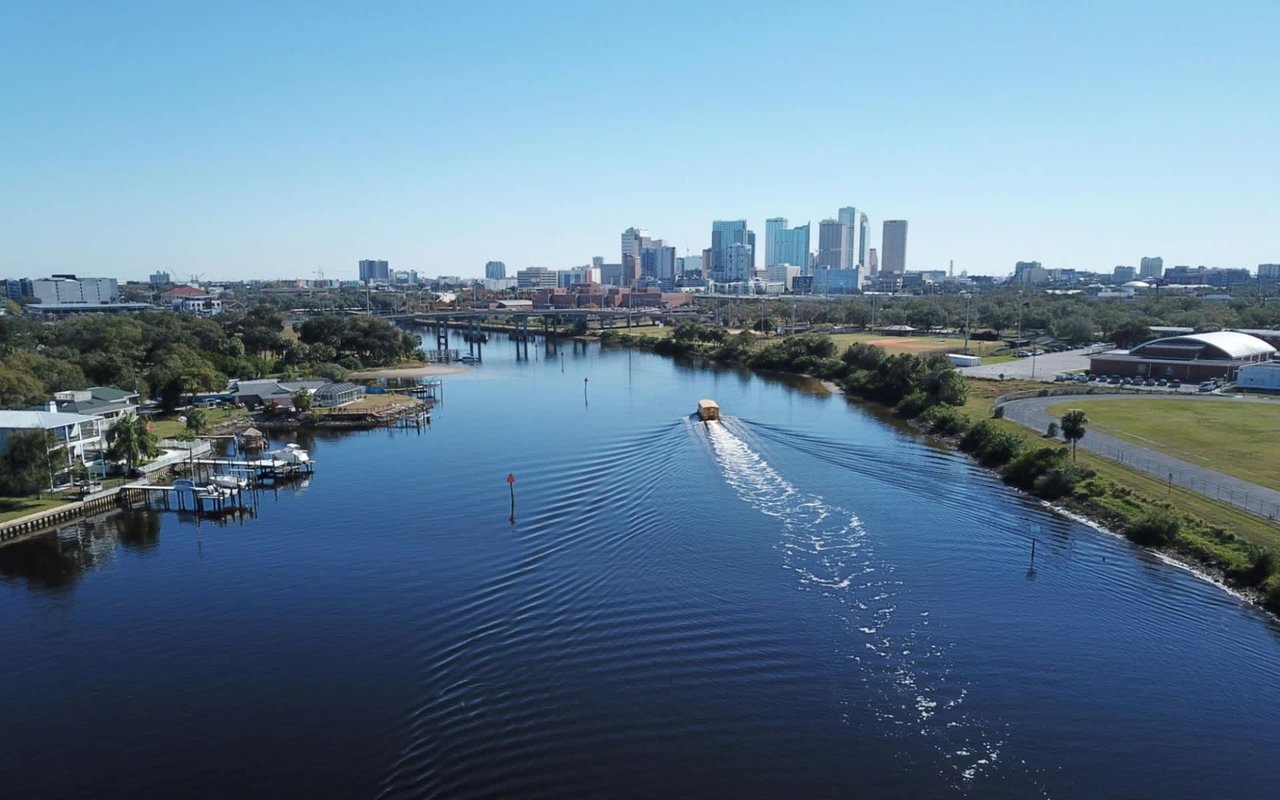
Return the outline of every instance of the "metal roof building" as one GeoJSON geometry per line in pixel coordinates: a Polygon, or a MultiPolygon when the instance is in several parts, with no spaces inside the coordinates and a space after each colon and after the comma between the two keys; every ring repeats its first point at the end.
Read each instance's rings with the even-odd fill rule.
{"type": "Polygon", "coordinates": [[[1117,350],[1101,353],[1091,357],[1091,372],[1129,377],[1178,379],[1184,381],[1200,381],[1217,378],[1233,381],[1243,365],[1270,361],[1276,356],[1277,349],[1260,338],[1236,331],[1219,331],[1160,338],[1143,343],[1129,350],[1117,350]]]}

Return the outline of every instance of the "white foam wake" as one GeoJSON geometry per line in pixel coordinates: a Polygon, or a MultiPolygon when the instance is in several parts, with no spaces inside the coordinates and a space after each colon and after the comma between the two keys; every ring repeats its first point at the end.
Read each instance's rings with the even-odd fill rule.
{"type": "Polygon", "coordinates": [[[968,692],[946,664],[945,650],[928,635],[929,612],[919,612],[907,620],[895,620],[901,584],[893,576],[893,565],[875,559],[874,544],[857,515],[800,490],[782,476],[725,423],[704,426],[716,460],[730,486],[749,504],[782,524],[780,547],[784,567],[796,573],[801,588],[831,598],[839,605],[836,612],[851,632],[850,641],[837,643],[837,651],[857,665],[858,696],[868,695],[876,723],[875,735],[918,735],[927,737],[943,756],[942,773],[963,786],[996,767],[1002,744],[980,724],[968,718],[960,707],[968,692]]]}

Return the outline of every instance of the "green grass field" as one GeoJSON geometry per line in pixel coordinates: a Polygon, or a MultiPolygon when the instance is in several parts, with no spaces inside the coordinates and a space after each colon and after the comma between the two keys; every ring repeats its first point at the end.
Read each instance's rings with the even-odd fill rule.
{"type": "MultiPolygon", "coordinates": [[[[1153,398],[1149,400],[1093,401],[1079,405],[1088,415],[1090,428],[1180,459],[1244,479],[1280,491],[1280,476],[1275,469],[1280,461],[1280,405],[1246,402],[1203,402],[1188,400],[1153,398]]],[[[1051,414],[1059,416],[1073,406],[1068,400],[1049,409],[1051,414]]]]}
{"type": "Polygon", "coordinates": [[[66,501],[59,499],[46,498],[38,500],[34,498],[0,498],[0,522],[6,522],[14,519],[54,508],[63,505],[66,501]]]}
{"type": "MultiPolygon", "coordinates": [[[[177,419],[177,415],[165,418],[153,418],[151,425],[151,431],[160,439],[167,439],[178,438],[187,430],[185,421],[177,419]]],[[[205,410],[208,429],[211,431],[219,425],[229,420],[247,416],[249,412],[245,409],[229,408],[212,408],[205,410]]]]}

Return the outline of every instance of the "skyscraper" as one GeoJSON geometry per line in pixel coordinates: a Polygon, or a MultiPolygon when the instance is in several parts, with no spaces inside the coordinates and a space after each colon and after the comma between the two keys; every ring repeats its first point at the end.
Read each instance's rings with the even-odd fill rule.
{"type": "Polygon", "coordinates": [[[720,280],[726,282],[745,282],[754,278],[754,272],[751,265],[752,249],[747,243],[734,243],[729,245],[724,254],[724,266],[720,280]]]}
{"type": "Polygon", "coordinates": [[[641,251],[641,276],[658,282],[665,289],[674,288],[675,278],[675,265],[676,259],[674,246],[668,246],[664,240],[649,240],[648,244],[641,251]]]}
{"type": "Polygon", "coordinates": [[[838,210],[838,217],[842,230],[842,240],[840,262],[840,269],[849,269],[859,264],[858,258],[859,244],[859,218],[857,209],[853,207],[845,207],[838,210]]]}
{"type": "Polygon", "coordinates": [[[777,234],[778,241],[775,265],[780,264],[787,264],[801,268],[801,275],[808,275],[808,258],[810,242],[810,226],[807,224],[793,228],[785,228],[777,234]]]}
{"type": "Polygon", "coordinates": [[[765,264],[766,268],[784,262],[778,255],[778,248],[780,243],[779,234],[786,230],[788,222],[786,218],[777,217],[766,220],[766,245],[765,264]]]}
{"type": "Polygon", "coordinates": [[[359,263],[359,279],[364,282],[383,281],[385,282],[390,280],[390,274],[388,262],[385,260],[361,260],[359,263]]]}
{"type": "Polygon", "coordinates": [[[631,227],[625,230],[621,235],[622,284],[627,287],[640,278],[641,266],[642,251],[650,242],[648,229],[631,227]]]}
{"type": "Polygon", "coordinates": [[[844,228],[838,220],[832,219],[826,219],[819,222],[819,239],[818,254],[815,264],[815,269],[839,269],[844,245],[844,228]]]}
{"type": "Polygon", "coordinates": [[[1144,278],[1151,278],[1160,279],[1163,275],[1163,261],[1162,257],[1142,257],[1140,264],[1140,276],[1144,278]]]}
{"type": "Polygon", "coordinates": [[[858,255],[858,265],[864,268],[867,264],[868,248],[868,219],[866,213],[860,213],[859,218],[859,233],[858,242],[859,246],[858,255]]]}
{"type": "MultiPolygon", "coordinates": [[[[713,280],[720,281],[745,280],[745,270],[752,270],[753,255],[751,251],[750,239],[755,237],[747,229],[745,220],[726,221],[713,221],[711,254],[710,274],[713,280]],[[729,248],[734,245],[742,245],[747,251],[745,255],[744,277],[734,278],[725,277],[730,273],[729,256],[729,248]]],[[[733,269],[735,275],[740,265],[735,262],[733,269]]],[[[741,259],[744,254],[738,254],[741,259]]]]}
{"type": "Polygon", "coordinates": [[[868,253],[868,261],[867,263],[868,273],[870,277],[878,277],[879,273],[879,266],[877,248],[869,248],[868,253]]]}
{"type": "Polygon", "coordinates": [[[907,243],[908,222],[904,220],[886,220],[883,225],[881,249],[883,257],[883,272],[900,277],[905,271],[907,243]]]}
{"type": "Polygon", "coordinates": [[[488,261],[485,266],[485,279],[504,279],[506,276],[506,270],[505,263],[501,261],[488,261]]]}

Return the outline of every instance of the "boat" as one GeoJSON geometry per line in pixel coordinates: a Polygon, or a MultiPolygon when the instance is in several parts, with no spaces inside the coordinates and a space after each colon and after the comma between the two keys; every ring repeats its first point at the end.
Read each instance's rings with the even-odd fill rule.
{"type": "Polygon", "coordinates": [[[698,408],[697,412],[700,420],[705,422],[712,421],[718,421],[720,418],[720,407],[714,400],[708,399],[702,399],[698,401],[698,408]]]}
{"type": "Polygon", "coordinates": [[[210,478],[212,484],[220,488],[229,489],[243,489],[248,485],[246,480],[229,475],[217,475],[210,478]]]}
{"type": "Polygon", "coordinates": [[[309,452],[295,444],[289,444],[284,448],[279,450],[271,451],[265,454],[265,460],[278,461],[290,464],[304,464],[310,462],[309,452]]]}

